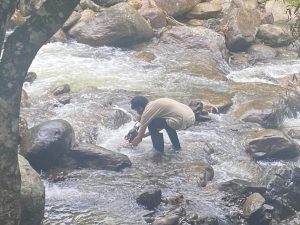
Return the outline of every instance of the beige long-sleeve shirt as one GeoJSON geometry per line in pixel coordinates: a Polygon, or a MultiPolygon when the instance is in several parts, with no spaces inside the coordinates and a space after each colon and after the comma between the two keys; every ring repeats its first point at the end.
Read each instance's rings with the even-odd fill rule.
{"type": "Polygon", "coordinates": [[[153,119],[158,118],[164,118],[169,126],[176,130],[185,129],[193,125],[195,121],[195,117],[194,113],[190,107],[184,104],[168,98],[161,98],[156,100],[155,100],[148,103],[141,117],[141,128],[146,128],[153,119]]]}

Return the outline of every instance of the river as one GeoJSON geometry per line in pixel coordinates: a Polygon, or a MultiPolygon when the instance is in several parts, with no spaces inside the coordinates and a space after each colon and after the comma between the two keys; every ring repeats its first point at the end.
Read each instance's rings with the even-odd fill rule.
{"type": "MultiPolygon", "coordinates": [[[[188,75],[182,72],[176,72],[168,70],[167,61],[159,57],[151,62],[140,61],[133,57],[135,50],[109,47],[93,47],[76,43],[51,43],[44,46],[39,52],[30,69],[38,74],[38,79],[31,84],[25,83],[24,87],[31,99],[32,106],[26,109],[22,109],[22,113],[28,121],[30,127],[48,119],[60,118],[68,120],[74,128],[77,136],[81,137],[81,142],[90,142],[84,132],[93,130],[92,142],[111,150],[126,154],[132,162],[132,167],[119,172],[96,170],[78,170],[71,173],[65,181],[52,183],[45,179],[44,183],[46,188],[46,204],[44,225],[92,225],[97,224],[136,225],[147,224],[142,216],[152,213],[136,203],[136,197],[147,188],[160,188],[164,198],[173,197],[182,194],[186,200],[182,206],[189,213],[216,215],[226,224],[226,217],[230,213],[221,198],[225,195],[217,190],[219,184],[234,178],[245,179],[251,181],[258,182],[271,170],[285,164],[290,164],[293,162],[264,162],[256,163],[246,154],[240,142],[240,137],[243,133],[260,128],[256,124],[241,124],[226,115],[211,115],[212,121],[199,124],[184,131],[179,131],[179,136],[182,143],[182,151],[174,152],[170,147],[170,143],[165,133],[166,151],[164,156],[158,157],[154,154],[149,138],[144,140],[139,146],[134,149],[124,147],[124,135],[133,126],[134,122],[127,123],[116,129],[105,126],[101,123],[94,123],[94,117],[103,102],[109,102],[112,98],[112,104],[128,113],[133,113],[129,108],[129,99],[136,93],[141,93],[146,96],[169,97],[187,102],[195,92],[207,89],[217,89],[226,92],[228,81],[214,81],[188,75]],[[74,95],[70,104],[64,106],[52,107],[54,100],[49,93],[54,87],[68,82],[74,95]],[[200,161],[211,164],[215,173],[214,179],[204,187],[200,187],[197,183],[197,172],[190,169],[193,164],[200,161]],[[214,148],[214,154],[207,153],[203,149],[214,148]]],[[[300,69],[300,61],[294,60],[277,60],[279,61],[261,63],[249,68],[238,71],[231,71],[227,77],[234,82],[270,82],[282,74],[299,73],[300,69]]],[[[155,216],[166,214],[176,206],[166,205],[162,203],[155,212],[155,216]]],[[[300,122],[297,118],[285,121],[286,126],[300,126],[300,122]]]]}

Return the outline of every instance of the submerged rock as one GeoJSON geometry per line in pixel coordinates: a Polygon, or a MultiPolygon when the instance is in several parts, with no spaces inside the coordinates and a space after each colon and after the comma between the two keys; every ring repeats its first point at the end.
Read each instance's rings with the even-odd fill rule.
{"type": "Polygon", "coordinates": [[[179,221],[180,217],[176,215],[168,215],[170,216],[166,216],[162,218],[159,218],[155,219],[155,222],[154,220],[153,225],[177,225],[179,221]]]}
{"type": "Polygon", "coordinates": [[[99,169],[111,170],[118,171],[127,167],[131,167],[131,162],[127,156],[120,153],[114,152],[99,146],[94,145],[90,144],[81,145],[77,146],[71,150],[66,153],[59,162],[58,167],[65,169],[78,169],[82,168],[99,169]]]}
{"type": "Polygon", "coordinates": [[[155,189],[157,190],[150,190],[143,193],[136,199],[137,203],[144,206],[148,209],[153,209],[158,206],[161,202],[161,199],[162,193],[160,189],[155,189]]]}

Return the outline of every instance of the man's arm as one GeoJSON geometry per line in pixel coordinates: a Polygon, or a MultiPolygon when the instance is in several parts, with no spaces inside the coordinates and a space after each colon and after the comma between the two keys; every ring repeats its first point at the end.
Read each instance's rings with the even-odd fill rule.
{"type": "Polygon", "coordinates": [[[133,146],[137,146],[142,140],[145,134],[146,128],[146,127],[144,128],[140,128],[138,132],[138,135],[133,139],[132,144],[133,146]]]}

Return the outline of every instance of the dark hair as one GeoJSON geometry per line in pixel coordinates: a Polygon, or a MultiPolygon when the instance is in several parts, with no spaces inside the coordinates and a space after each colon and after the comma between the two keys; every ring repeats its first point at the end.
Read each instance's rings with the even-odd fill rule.
{"type": "Polygon", "coordinates": [[[140,107],[145,108],[148,103],[149,102],[147,98],[143,96],[136,96],[132,98],[131,103],[131,109],[135,110],[136,109],[140,107]]]}

